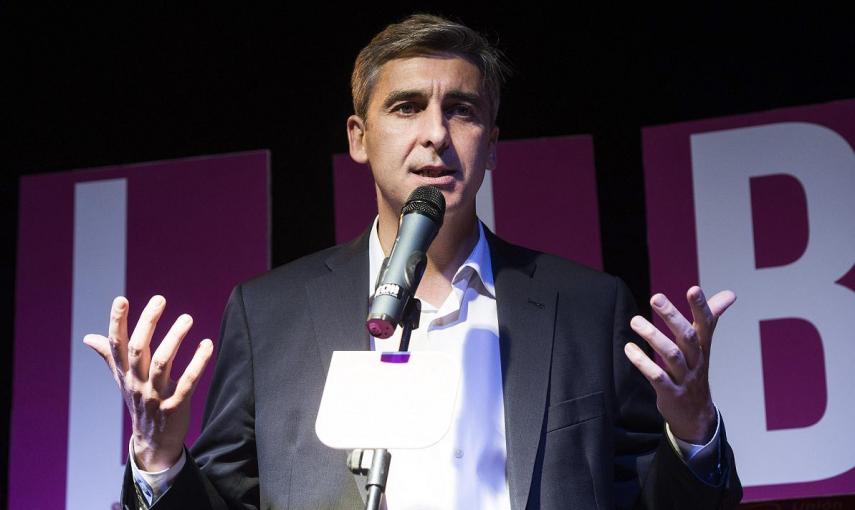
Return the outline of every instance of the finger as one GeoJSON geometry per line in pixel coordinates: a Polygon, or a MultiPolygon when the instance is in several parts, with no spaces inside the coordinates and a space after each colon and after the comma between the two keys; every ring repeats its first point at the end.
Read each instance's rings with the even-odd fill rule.
{"type": "Polygon", "coordinates": [[[126,298],[120,296],[115,298],[112,304],[108,329],[108,342],[110,349],[110,355],[113,359],[113,367],[118,369],[123,375],[128,369],[127,344],[128,346],[127,320],[129,305],[126,298]]]}
{"type": "Polygon", "coordinates": [[[205,368],[211,357],[213,350],[213,345],[210,339],[204,339],[199,345],[193,357],[182,375],[177,382],[174,394],[163,402],[161,409],[167,413],[175,410],[183,403],[190,398],[205,368]]]}
{"type": "Polygon", "coordinates": [[[736,301],[737,297],[734,292],[727,290],[717,293],[708,300],[708,304],[713,315],[717,319],[736,301]]]}
{"type": "Polygon", "coordinates": [[[640,316],[634,316],[630,323],[632,329],[642,337],[659,355],[664,360],[669,374],[674,381],[678,384],[684,380],[685,375],[689,368],[687,357],[675,343],[661,332],[652,324],[644,318],[640,316]]]}
{"type": "Polygon", "coordinates": [[[83,339],[84,343],[98,353],[107,364],[111,371],[114,371],[115,366],[114,365],[109,344],[109,339],[103,336],[95,334],[86,334],[83,339]]]}
{"type": "Polygon", "coordinates": [[[149,345],[156,325],[164,310],[165,300],[162,296],[157,295],[152,297],[142,312],[128,344],[128,359],[130,372],[135,379],[141,382],[147,381],[150,361],[150,354],[149,345]]]}
{"type": "Polygon", "coordinates": [[[182,341],[192,326],[192,316],[183,313],[175,322],[165,336],[163,340],[152,356],[151,365],[149,373],[149,377],[155,389],[160,392],[164,393],[169,384],[169,379],[172,363],[182,341]]]}
{"type": "Polygon", "coordinates": [[[114,380],[120,389],[124,389],[125,383],[123,373],[118,370],[116,364],[117,355],[109,338],[95,334],[86,334],[83,340],[85,344],[97,352],[105,362],[114,380]]]}
{"type": "Polygon", "coordinates": [[[701,343],[708,343],[711,337],[715,322],[715,317],[712,313],[705,296],[702,290],[697,286],[693,286],[687,292],[687,298],[692,314],[695,328],[698,332],[701,343]]]}
{"type": "Polygon", "coordinates": [[[686,356],[688,365],[693,368],[698,360],[702,346],[699,342],[698,334],[696,330],[672,303],[662,294],[660,293],[653,296],[650,302],[653,309],[663,320],[675,337],[675,342],[686,356]]]}
{"type": "Polygon", "coordinates": [[[658,395],[660,392],[674,392],[676,388],[673,382],[665,371],[645,354],[640,347],[630,342],[625,345],[625,353],[630,361],[642,374],[650,383],[658,395]]]}

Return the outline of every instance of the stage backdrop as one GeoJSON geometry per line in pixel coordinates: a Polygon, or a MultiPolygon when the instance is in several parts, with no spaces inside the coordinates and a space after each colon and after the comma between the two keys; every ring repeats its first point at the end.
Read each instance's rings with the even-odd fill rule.
{"type": "MultiPolygon", "coordinates": [[[[511,242],[565,257],[597,269],[602,269],[602,261],[597,193],[592,141],[589,135],[498,142],[497,169],[487,172],[477,197],[477,215],[491,230],[511,242]]],[[[333,157],[334,171],[335,215],[336,239],[341,243],[356,237],[370,225],[377,213],[375,188],[368,166],[356,164],[348,155],[337,155],[333,157]]]]}
{"type": "Polygon", "coordinates": [[[723,413],[748,501],[855,493],[855,398],[855,329],[851,326],[855,305],[855,162],[855,100],[643,129],[643,143],[652,292],[663,291],[685,306],[685,289],[699,282],[708,295],[725,288],[733,289],[739,298],[719,324],[712,350],[711,381],[715,400],[723,413]]]}
{"type": "MultiPolygon", "coordinates": [[[[84,170],[24,177],[21,182],[17,273],[13,400],[11,429],[9,508],[13,510],[46,509],[118,509],[121,478],[128,451],[127,411],[104,361],[81,342],[88,332],[106,334],[110,305],[115,295],[126,295],[131,303],[131,328],[151,295],[159,293],[167,298],[167,307],[155,337],[154,346],[179,314],[192,314],[195,323],[175,361],[174,375],[180,375],[201,338],[218,339],[220,318],[232,286],[269,268],[269,153],[254,152],[84,170]]],[[[197,437],[211,372],[209,367],[196,390],[189,444],[197,437]]]]}

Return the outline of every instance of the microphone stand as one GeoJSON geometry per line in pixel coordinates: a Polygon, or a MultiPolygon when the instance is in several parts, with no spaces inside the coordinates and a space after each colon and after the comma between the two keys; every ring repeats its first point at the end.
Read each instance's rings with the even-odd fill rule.
{"type": "Polygon", "coordinates": [[[402,322],[402,333],[399,348],[399,352],[407,352],[409,348],[409,344],[412,331],[413,330],[418,328],[421,310],[421,302],[418,298],[412,297],[405,307],[402,322]]]}
{"type": "MultiPolygon", "coordinates": [[[[379,510],[382,497],[385,489],[391,462],[391,453],[386,449],[374,449],[370,469],[362,468],[362,460],[365,452],[361,450],[353,450],[349,456],[347,462],[348,466],[353,473],[367,476],[366,487],[368,491],[365,510],[379,510]]],[[[402,331],[399,347],[399,352],[408,352],[412,330],[418,328],[421,309],[421,301],[413,296],[408,302],[404,310],[403,319],[401,323],[402,331]]]]}

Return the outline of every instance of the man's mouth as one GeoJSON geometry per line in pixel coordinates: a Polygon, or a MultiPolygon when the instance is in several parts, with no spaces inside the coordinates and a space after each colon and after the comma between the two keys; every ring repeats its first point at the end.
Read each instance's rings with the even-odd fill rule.
{"type": "Polygon", "coordinates": [[[435,178],[453,174],[454,170],[446,167],[434,166],[425,166],[427,167],[422,167],[415,170],[412,172],[422,177],[435,178]]]}

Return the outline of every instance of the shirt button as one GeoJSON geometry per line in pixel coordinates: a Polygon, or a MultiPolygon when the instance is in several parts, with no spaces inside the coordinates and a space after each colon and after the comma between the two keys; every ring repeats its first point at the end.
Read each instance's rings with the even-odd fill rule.
{"type": "Polygon", "coordinates": [[[455,457],[458,459],[462,458],[464,454],[463,450],[459,449],[456,449],[454,453],[455,457]]]}

